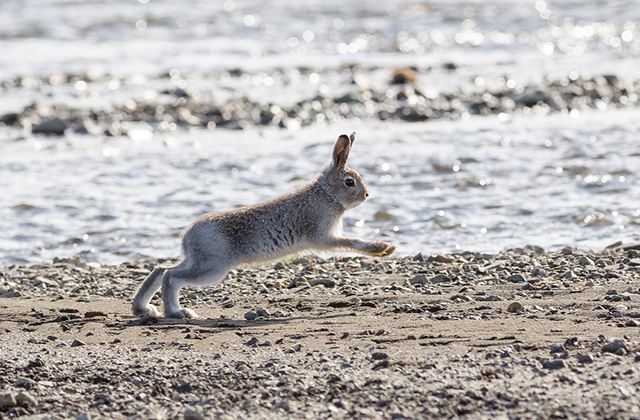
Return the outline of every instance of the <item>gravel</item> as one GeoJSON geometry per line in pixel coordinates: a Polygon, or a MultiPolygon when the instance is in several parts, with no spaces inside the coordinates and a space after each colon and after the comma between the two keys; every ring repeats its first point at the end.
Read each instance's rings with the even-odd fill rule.
{"type": "Polygon", "coordinates": [[[185,289],[182,304],[196,309],[206,319],[184,320],[130,316],[130,300],[137,286],[160,260],[108,266],[71,259],[43,265],[0,267],[0,418],[60,419],[131,418],[203,419],[208,418],[488,418],[610,418],[631,419],[639,417],[640,336],[636,320],[640,319],[638,300],[640,268],[630,262],[639,257],[637,247],[617,245],[603,251],[589,252],[576,249],[546,252],[531,247],[490,255],[471,253],[379,259],[352,257],[322,259],[310,256],[231,271],[224,283],[204,289],[185,289]],[[607,297],[625,296],[629,299],[612,303],[607,297]],[[525,281],[508,280],[518,273],[525,281]]]}

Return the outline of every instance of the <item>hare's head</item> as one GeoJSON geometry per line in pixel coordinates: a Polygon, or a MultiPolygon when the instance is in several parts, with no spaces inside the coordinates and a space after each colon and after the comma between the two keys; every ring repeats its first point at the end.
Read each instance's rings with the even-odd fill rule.
{"type": "Polygon", "coordinates": [[[334,146],[331,163],[325,170],[323,174],[332,194],[341,205],[346,209],[354,208],[363,202],[369,196],[367,188],[359,173],[352,169],[347,167],[346,163],[353,143],[355,139],[355,132],[348,137],[347,135],[340,135],[334,146]]]}

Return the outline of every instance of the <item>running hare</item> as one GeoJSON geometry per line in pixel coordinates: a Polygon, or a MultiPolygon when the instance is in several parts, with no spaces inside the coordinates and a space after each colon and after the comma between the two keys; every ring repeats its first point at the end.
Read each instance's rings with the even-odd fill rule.
{"type": "Polygon", "coordinates": [[[184,285],[205,286],[220,281],[230,269],[241,263],[271,260],[304,250],[350,250],[374,256],[389,256],[395,251],[395,245],[381,241],[368,241],[342,236],[342,218],[345,211],[361,204],[369,194],[359,173],[347,167],[346,163],[355,138],[355,132],[350,135],[340,135],[333,148],[332,160],[314,180],[292,192],[262,203],[235,210],[209,213],[200,216],[186,231],[182,240],[183,261],[172,267],[157,267],[143,283],[133,301],[133,314],[138,316],[147,315],[160,316],[159,310],[148,302],[161,287],[165,316],[180,318],[193,318],[198,316],[193,310],[180,307],[179,292],[184,285]]]}

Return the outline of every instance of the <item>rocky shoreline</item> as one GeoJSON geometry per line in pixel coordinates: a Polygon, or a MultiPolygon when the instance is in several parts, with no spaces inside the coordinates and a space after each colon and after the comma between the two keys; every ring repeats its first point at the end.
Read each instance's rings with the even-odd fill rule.
{"type": "Polygon", "coordinates": [[[0,115],[0,126],[13,128],[24,134],[62,135],[68,133],[114,136],[131,134],[132,138],[139,134],[141,127],[150,132],[159,133],[194,127],[237,129],[271,126],[290,128],[351,118],[415,122],[443,118],[455,120],[473,115],[498,115],[506,119],[515,114],[544,115],[550,113],[637,106],[640,81],[623,80],[614,75],[584,77],[575,72],[562,79],[546,78],[543,83],[522,85],[506,75],[490,87],[481,76],[473,78],[468,85],[449,91],[439,91],[423,82],[433,72],[455,72],[457,67],[454,63],[440,68],[413,68],[385,69],[354,65],[325,71],[303,68],[290,72],[279,70],[268,73],[253,74],[238,70],[206,75],[182,74],[176,70],[144,82],[151,87],[141,95],[135,90],[136,84],[107,75],[59,74],[48,77],[26,76],[0,82],[0,94],[11,94],[21,89],[48,98],[36,100],[21,110],[0,115]],[[286,91],[308,79],[319,80],[333,78],[333,90],[324,85],[302,89],[307,92],[293,101],[272,99],[267,88],[264,98],[249,98],[252,84],[280,86],[279,91],[286,91]],[[130,91],[122,98],[105,103],[100,97],[110,97],[124,84],[130,91]],[[386,82],[376,84],[371,81],[386,73],[386,82]]]}
{"type": "Polygon", "coordinates": [[[58,419],[127,418],[392,418],[611,418],[630,419],[639,418],[640,318],[640,246],[617,244],[597,253],[568,248],[552,253],[532,246],[496,254],[469,253],[375,259],[359,257],[321,258],[310,256],[234,270],[223,283],[206,289],[185,290],[182,303],[207,318],[195,320],[132,317],[129,311],[131,295],[155,264],[168,260],[106,266],[73,258],[40,265],[0,267],[0,418],[58,419]]]}

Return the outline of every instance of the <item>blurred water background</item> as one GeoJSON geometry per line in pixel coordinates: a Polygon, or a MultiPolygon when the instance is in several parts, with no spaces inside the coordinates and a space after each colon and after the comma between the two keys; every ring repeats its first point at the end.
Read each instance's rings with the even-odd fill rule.
{"type": "Polygon", "coordinates": [[[522,1],[239,1],[97,1],[27,0],[0,2],[0,264],[26,264],[73,256],[109,263],[178,255],[180,231],[201,213],[243,206],[287,192],[313,177],[330,156],[333,141],[340,133],[358,132],[349,166],[360,171],[371,190],[370,200],[346,214],[345,234],[382,239],[398,244],[398,253],[474,251],[491,253],[532,244],[551,250],[567,246],[597,250],[615,242],[640,242],[640,182],[637,176],[640,166],[638,84],[640,77],[640,3],[631,1],[522,1]],[[410,67],[411,90],[390,83],[395,70],[410,67]],[[58,136],[37,128],[44,120],[63,125],[58,136]],[[204,109],[210,103],[234,103],[235,108],[204,109]],[[176,109],[176,117],[166,117],[169,108],[176,109]]]}

